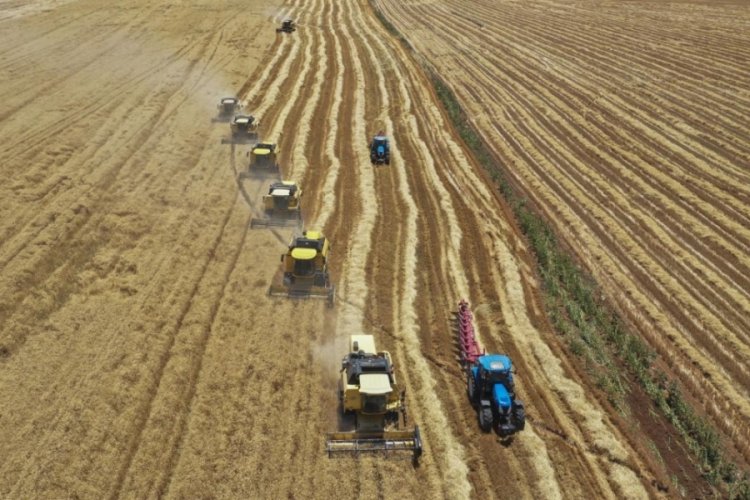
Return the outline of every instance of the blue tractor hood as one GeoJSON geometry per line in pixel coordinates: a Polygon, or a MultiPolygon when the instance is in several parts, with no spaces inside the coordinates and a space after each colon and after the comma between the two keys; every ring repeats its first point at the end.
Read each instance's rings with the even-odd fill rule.
{"type": "Polygon", "coordinates": [[[495,354],[485,355],[478,358],[478,360],[484,370],[489,372],[504,371],[510,371],[512,368],[512,363],[509,357],[505,355],[495,354]]]}
{"type": "Polygon", "coordinates": [[[509,394],[507,390],[504,385],[498,383],[493,386],[492,392],[494,401],[498,404],[500,410],[506,410],[510,409],[511,405],[511,399],[509,394]]]}

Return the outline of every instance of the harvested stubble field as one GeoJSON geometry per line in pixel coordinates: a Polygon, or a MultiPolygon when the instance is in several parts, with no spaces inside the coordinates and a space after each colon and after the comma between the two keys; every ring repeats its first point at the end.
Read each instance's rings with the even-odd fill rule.
{"type": "MultiPolygon", "coordinates": [[[[279,497],[641,497],[676,494],[670,476],[691,462],[658,458],[635,425],[612,408],[547,321],[531,254],[507,207],[459,139],[413,53],[384,28],[366,0],[214,1],[173,2],[132,0],[104,7],[93,0],[0,2],[0,170],[0,469],[0,496],[14,498],[279,497]],[[333,311],[321,303],[271,300],[265,295],[292,231],[247,229],[265,185],[242,177],[248,146],[221,144],[229,126],[212,121],[218,98],[234,94],[262,121],[262,137],[280,143],[283,175],[303,185],[306,226],[322,228],[333,242],[332,275],[339,288],[333,311]],[[378,345],[391,351],[407,393],[410,416],[422,429],[426,454],[416,470],[406,461],[367,458],[328,460],[323,451],[323,433],[337,427],[336,377],[349,333],[374,333],[378,345]],[[526,429],[508,448],[479,431],[456,356],[451,313],[462,296],[471,299],[485,347],[512,355],[530,420],[526,429]],[[375,169],[368,163],[367,138],[382,128],[393,138],[393,164],[375,169]],[[290,36],[273,33],[280,19],[295,17],[300,29],[290,36]]],[[[379,6],[418,51],[444,75],[500,157],[513,166],[517,181],[550,217],[627,316],[731,438],[738,457],[747,458],[748,255],[747,88],[747,15],[733,4],[590,4],[387,0],[379,6]]]]}

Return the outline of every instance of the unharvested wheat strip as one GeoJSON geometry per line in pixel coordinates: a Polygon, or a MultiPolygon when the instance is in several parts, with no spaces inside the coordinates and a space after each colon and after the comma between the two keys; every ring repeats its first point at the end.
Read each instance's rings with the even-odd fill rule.
{"type": "MultiPolygon", "coordinates": [[[[365,270],[366,261],[372,242],[372,234],[377,213],[377,204],[361,203],[360,217],[354,225],[350,246],[343,269],[340,291],[342,306],[337,318],[337,331],[341,333],[361,330],[364,318],[363,313],[368,292],[365,270]]],[[[351,17],[350,12],[345,12],[342,35],[350,47],[357,88],[354,94],[352,137],[366,137],[364,93],[365,79],[357,45],[348,27],[351,17]]],[[[357,175],[357,187],[361,200],[367,199],[368,193],[374,192],[374,178],[367,154],[360,148],[355,148],[355,164],[357,175]]]]}
{"type": "MultiPolygon", "coordinates": [[[[96,370],[92,370],[87,377],[82,377],[78,379],[78,384],[85,380],[90,383],[94,378],[98,378],[102,372],[96,370]]],[[[152,136],[152,141],[156,141],[163,140],[163,138],[166,133],[164,130],[164,133],[156,135],[157,136],[152,136]]],[[[101,222],[101,219],[94,217],[92,224],[101,222]]],[[[109,339],[113,340],[113,336],[109,339]]],[[[82,446],[86,443],[81,443],[82,446]]],[[[41,447],[45,449],[48,447],[41,447]]],[[[104,353],[101,353],[102,356],[104,353]]]]}
{"type": "MultiPolygon", "coordinates": [[[[265,89],[268,79],[273,69],[277,68],[279,59],[285,56],[287,63],[293,59],[296,54],[294,50],[298,44],[292,42],[289,37],[284,37],[282,43],[282,49],[276,51],[259,77],[245,96],[237,96],[243,100],[243,104],[247,106],[254,102],[259,96],[260,89],[265,89]],[[289,51],[283,50],[284,45],[290,45],[291,43],[292,47],[289,51]]],[[[286,17],[292,14],[296,6],[293,5],[286,8],[287,12],[286,17]]],[[[284,67],[289,68],[286,64],[284,67]]],[[[278,21],[278,17],[275,19],[278,21]]]]}
{"type": "MultiPolygon", "coordinates": [[[[295,82],[290,93],[287,92],[283,100],[284,104],[275,120],[271,131],[267,134],[267,138],[273,142],[283,142],[283,132],[290,112],[295,106],[299,97],[300,92],[304,85],[312,67],[312,37],[309,31],[302,29],[301,39],[300,43],[306,47],[302,56],[302,67],[301,71],[295,78],[295,82]]],[[[272,102],[267,101],[261,108],[260,115],[272,102]]],[[[313,10],[319,5],[317,0],[312,7],[313,10]]],[[[279,104],[274,101],[273,104],[279,104]]]]}
{"type": "MultiPolygon", "coordinates": [[[[274,84],[269,90],[267,86],[260,87],[260,82],[253,87],[254,93],[251,95],[256,95],[262,89],[263,95],[261,104],[255,107],[254,112],[259,118],[261,125],[263,125],[263,114],[272,106],[276,105],[279,101],[278,97],[282,85],[290,76],[290,69],[293,63],[297,61],[301,42],[298,36],[294,37],[290,37],[292,46],[289,52],[285,55],[285,59],[275,77],[274,84]]],[[[299,12],[300,17],[306,15],[310,8],[306,5],[306,9],[299,12]]],[[[269,65],[267,69],[270,71],[274,66],[269,65]]]]}
{"type": "MultiPolygon", "coordinates": [[[[434,381],[431,376],[427,365],[419,350],[418,336],[415,319],[413,288],[409,286],[408,281],[414,282],[415,256],[407,256],[406,267],[407,283],[404,289],[408,291],[401,304],[409,305],[400,316],[405,319],[400,332],[407,346],[407,351],[414,365],[414,372],[419,373],[422,383],[417,393],[423,408],[431,408],[430,415],[438,420],[435,425],[442,430],[436,436],[438,443],[429,443],[438,451],[441,447],[433,445],[440,444],[444,453],[444,462],[449,465],[443,477],[449,485],[448,491],[452,491],[454,496],[467,497],[471,489],[466,477],[467,471],[463,459],[463,450],[453,436],[447,432],[449,428],[437,396],[434,392],[434,381]]],[[[360,192],[365,193],[374,189],[374,179],[366,153],[360,150],[359,156],[360,174],[360,192]]],[[[355,138],[366,136],[364,121],[364,100],[361,90],[355,95],[356,103],[354,121],[355,138]]],[[[363,220],[367,222],[367,234],[371,237],[376,213],[375,209],[363,207],[363,220]]],[[[364,80],[363,68],[357,59],[354,67],[358,82],[364,80]]],[[[352,42],[353,36],[346,27],[343,34],[352,42]]],[[[361,282],[365,280],[363,265],[363,260],[358,267],[362,270],[361,282]]],[[[437,481],[435,474],[430,474],[431,481],[437,481]]],[[[358,230],[362,231],[363,225],[360,221],[358,230]]],[[[359,327],[361,323],[361,318],[358,324],[353,325],[359,327]]],[[[341,323],[346,326],[346,318],[341,323]]],[[[353,262],[348,258],[347,265],[353,262]]],[[[377,60],[373,60],[372,64],[377,64],[377,60]]]]}
{"type": "MultiPolygon", "coordinates": [[[[338,30],[332,30],[333,44],[335,48],[336,65],[335,87],[333,95],[333,102],[325,122],[328,129],[326,137],[325,152],[330,163],[322,189],[322,197],[318,214],[315,220],[315,227],[325,228],[335,207],[336,196],[334,188],[338,180],[341,164],[335,149],[338,132],[338,119],[341,107],[343,91],[343,75],[344,67],[341,43],[338,34],[338,30]]],[[[341,7],[336,5],[336,16],[337,24],[341,26],[341,7]]]]}
{"type": "MultiPolygon", "coordinates": [[[[326,37],[318,30],[317,35],[317,67],[314,81],[312,85],[314,97],[305,102],[303,111],[296,127],[297,132],[295,136],[291,164],[286,174],[287,178],[300,182],[310,166],[305,153],[312,128],[312,116],[323,96],[323,79],[327,72],[328,66],[326,47],[326,37]]],[[[315,20],[319,23],[328,16],[322,7],[317,10],[322,14],[315,20]]]]}

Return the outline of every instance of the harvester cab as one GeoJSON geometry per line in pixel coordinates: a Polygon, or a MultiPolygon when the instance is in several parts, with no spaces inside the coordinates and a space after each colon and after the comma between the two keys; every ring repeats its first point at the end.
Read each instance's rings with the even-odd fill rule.
{"type": "Polygon", "coordinates": [[[290,33],[294,32],[296,29],[296,25],[293,19],[286,19],[282,22],[281,27],[280,27],[276,29],[277,34],[278,32],[290,33]]]}
{"type": "Polygon", "coordinates": [[[237,98],[233,97],[223,97],[217,106],[220,118],[228,119],[230,117],[241,108],[240,102],[237,98]]]}
{"type": "Polygon", "coordinates": [[[278,153],[277,145],[272,143],[258,143],[253,147],[249,153],[250,159],[248,170],[250,174],[266,175],[270,174],[274,175],[278,175],[280,171],[277,161],[278,153]]]}
{"type": "Polygon", "coordinates": [[[296,226],[301,224],[300,199],[303,191],[292,181],[282,181],[272,183],[267,194],[263,196],[263,202],[264,218],[252,218],[250,228],[256,228],[276,226],[284,227],[287,226],[296,226]]]}
{"type": "Polygon", "coordinates": [[[469,397],[479,412],[479,424],[482,431],[489,432],[494,427],[501,437],[508,437],[524,429],[525,425],[525,412],[523,403],[515,398],[515,389],[512,371],[512,362],[508,356],[497,354],[482,355],[469,367],[467,384],[469,397]]]}
{"type": "Polygon", "coordinates": [[[396,381],[390,354],[386,351],[376,352],[373,335],[351,335],[349,353],[343,358],[339,386],[339,396],[342,413],[355,416],[355,431],[328,433],[326,440],[326,450],[330,456],[337,453],[348,453],[352,454],[380,452],[384,453],[405,451],[411,453],[415,465],[422,453],[422,442],[418,426],[411,430],[405,430],[406,422],[406,410],[404,392],[396,381]]]}
{"type": "Polygon", "coordinates": [[[235,143],[247,141],[258,136],[258,132],[259,122],[253,115],[235,115],[230,123],[231,137],[231,142],[235,143]]]}
{"type": "Polygon", "coordinates": [[[286,253],[281,256],[283,276],[282,285],[272,285],[269,289],[269,296],[284,296],[290,298],[317,298],[326,299],[329,307],[333,307],[335,296],[335,286],[331,284],[327,268],[327,261],[330,250],[330,246],[326,237],[318,231],[309,230],[293,238],[286,253]]]}
{"type": "Polygon", "coordinates": [[[370,144],[370,155],[371,163],[375,165],[383,164],[390,165],[390,151],[389,140],[381,130],[373,139],[370,144]]]}

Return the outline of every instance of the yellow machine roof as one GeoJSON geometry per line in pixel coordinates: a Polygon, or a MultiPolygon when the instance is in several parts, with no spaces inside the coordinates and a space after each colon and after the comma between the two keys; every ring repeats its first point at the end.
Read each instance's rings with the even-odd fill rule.
{"type": "Polygon", "coordinates": [[[311,260],[315,258],[317,254],[316,249],[312,248],[294,248],[291,252],[291,257],[296,260],[311,260]]]}
{"type": "Polygon", "coordinates": [[[360,391],[361,393],[369,395],[378,395],[387,394],[392,391],[388,375],[381,373],[367,373],[359,375],[360,391]]]}
{"type": "Polygon", "coordinates": [[[266,148],[257,148],[253,149],[253,154],[258,156],[269,155],[271,152],[271,150],[266,148]]]}

